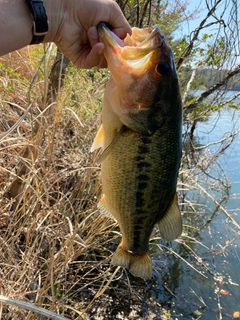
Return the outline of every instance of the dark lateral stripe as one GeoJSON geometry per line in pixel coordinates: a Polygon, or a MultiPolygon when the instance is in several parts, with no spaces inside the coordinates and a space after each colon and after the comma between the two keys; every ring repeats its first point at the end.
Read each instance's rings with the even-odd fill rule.
{"type": "Polygon", "coordinates": [[[136,207],[139,208],[143,207],[144,205],[144,197],[143,197],[144,195],[142,191],[137,190],[136,195],[136,207]]]}
{"type": "Polygon", "coordinates": [[[139,224],[136,224],[134,227],[134,233],[137,232],[139,232],[140,233],[143,227],[139,224]]]}
{"type": "Polygon", "coordinates": [[[148,144],[151,143],[151,137],[149,136],[142,136],[141,138],[141,142],[144,144],[148,144]]]}
{"type": "Polygon", "coordinates": [[[144,157],[140,155],[138,155],[133,159],[137,162],[139,162],[144,160],[144,157]]]}
{"type": "Polygon", "coordinates": [[[141,174],[137,176],[137,180],[142,181],[149,181],[150,179],[151,178],[147,175],[145,174],[141,174]]]}
{"type": "Polygon", "coordinates": [[[145,161],[142,161],[137,163],[137,168],[139,169],[148,168],[152,165],[151,164],[145,161]]]}
{"type": "MultiPolygon", "coordinates": [[[[146,218],[144,213],[145,213],[142,209],[141,211],[141,214],[137,215],[139,216],[135,216],[134,225],[134,226],[138,225],[143,226],[144,224],[144,220],[146,220],[146,218]]],[[[138,209],[136,209],[136,212],[138,212],[138,209]]]]}
{"type": "Polygon", "coordinates": [[[139,247],[141,237],[141,233],[142,229],[140,226],[136,226],[134,227],[133,236],[133,249],[132,247],[133,253],[137,253],[137,251],[139,247]]]}
{"type": "Polygon", "coordinates": [[[144,182],[139,182],[138,185],[138,190],[145,190],[148,186],[147,182],[146,182],[142,181],[144,182]]]}
{"type": "Polygon", "coordinates": [[[138,148],[138,153],[140,154],[144,154],[149,152],[149,147],[146,145],[140,145],[138,148]]]}
{"type": "Polygon", "coordinates": [[[133,246],[132,251],[138,253],[140,249],[140,251],[145,250],[145,248],[139,248],[139,246],[142,246],[142,241],[144,234],[144,227],[145,223],[144,222],[146,218],[146,213],[144,209],[146,203],[144,196],[145,191],[148,187],[149,181],[150,179],[147,173],[148,170],[141,171],[152,166],[146,159],[146,155],[150,152],[149,146],[151,142],[151,138],[148,136],[141,136],[140,140],[140,144],[137,150],[137,154],[134,159],[136,161],[135,164],[139,173],[136,177],[136,188],[137,186],[135,205],[135,212],[133,224],[133,246]]]}

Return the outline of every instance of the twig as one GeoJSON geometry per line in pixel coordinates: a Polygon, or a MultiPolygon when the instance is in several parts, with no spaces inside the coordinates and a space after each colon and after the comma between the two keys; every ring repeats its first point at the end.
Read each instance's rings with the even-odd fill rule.
{"type": "Polygon", "coordinates": [[[25,302],[18,300],[6,297],[2,295],[0,295],[0,301],[4,303],[22,308],[32,311],[36,313],[44,316],[54,320],[70,320],[57,314],[51,311],[45,309],[41,307],[38,307],[30,303],[25,302]]]}
{"type": "MultiPolygon", "coordinates": [[[[198,270],[191,264],[177,253],[173,250],[171,249],[173,248],[168,248],[168,247],[162,244],[160,246],[166,249],[174,255],[181,259],[182,260],[191,268],[202,276],[207,279],[208,277],[202,273],[202,272],[198,270]]],[[[158,243],[157,246],[159,246],[158,243]]]]}
{"type": "Polygon", "coordinates": [[[201,303],[202,303],[203,307],[207,307],[207,306],[202,297],[199,297],[194,290],[190,287],[191,292],[198,298],[201,303]]]}
{"type": "Polygon", "coordinates": [[[32,105],[32,103],[31,103],[20,118],[18,120],[8,131],[1,135],[0,136],[0,141],[7,137],[7,136],[15,130],[24,119],[28,113],[28,112],[30,109],[32,105]]]}
{"type": "Polygon", "coordinates": [[[94,300],[101,296],[109,286],[109,285],[113,280],[116,274],[119,270],[122,267],[117,267],[115,271],[113,273],[110,278],[104,286],[103,284],[105,280],[106,279],[104,279],[102,284],[99,290],[96,294],[94,298],[92,299],[94,300]]]}
{"type": "Polygon", "coordinates": [[[193,111],[197,106],[202,101],[215,91],[219,89],[222,86],[230,79],[235,75],[240,73],[240,63],[236,68],[228,72],[225,78],[218,82],[207,90],[202,93],[193,103],[189,103],[191,104],[185,106],[184,109],[185,114],[187,114],[193,111]]]}
{"type": "Polygon", "coordinates": [[[194,33],[194,35],[191,41],[187,47],[182,54],[178,61],[177,66],[177,70],[179,71],[182,65],[186,59],[188,57],[189,57],[192,51],[194,42],[196,41],[201,30],[202,29],[205,27],[204,25],[207,20],[213,13],[218,5],[222,0],[218,0],[208,13],[206,17],[204,18],[197,29],[194,33]]]}
{"type": "Polygon", "coordinates": [[[216,204],[221,210],[232,222],[239,230],[240,228],[240,224],[237,222],[235,220],[220,204],[217,200],[216,201],[212,195],[211,197],[211,194],[207,192],[204,188],[193,179],[192,179],[201,190],[216,204]]]}
{"type": "Polygon", "coordinates": [[[211,142],[203,146],[198,147],[194,147],[194,150],[199,150],[209,148],[207,147],[212,146],[218,144],[219,144],[231,138],[233,140],[236,135],[240,133],[240,129],[239,128],[236,132],[232,133],[225,137],[224,137],[221,139],[217,141],[211,142]]]}
{"type": "Polygon", "coordinates": [[[188,82],[186,87],[186,91],[184,93],[182,97],[182,104],[184,105],[188,94],[190,90],[191,84],[195,78],[196,74],[197,68],[194,68],[192,71],[191,76],[188,82]]]}

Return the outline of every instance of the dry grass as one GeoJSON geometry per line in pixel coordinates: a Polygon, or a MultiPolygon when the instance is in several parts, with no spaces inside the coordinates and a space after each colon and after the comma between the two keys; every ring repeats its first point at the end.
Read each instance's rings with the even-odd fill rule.
{"type": "MultiPolygon", "coordinates": [[[[38,65],[45,50],[40,46],[25,49],[0,58],[0,248],[0,296],[10,297],[32,305],[42,307],[66,318],[72,319],[138,319],[145,305],[149,303],[146,319],[154,319],[156,314],[165,319],[165,306],[159,306],[159,295],[166,296],[167,285],[163,284],[162,293],[153,278],[146,283],[132,277],[121,268],[110,267],[110,259],[120,240],[119,230],[114,221],[98,213],[96,207],[101,191],[99,179],[100,168],[95,164],[97,155],[88,153],[100,122],[101,99],[108,75],[107,71],[81,71],[69,65],[64,86],[59,93],[56,101],[47,102],[49,72],[55,57],[54,51],[46,54],[43,64],[38,65]],[[151,298],[156,293],[156,299],[151,298]]],[[[184,210],[196,212],[196,206],[186,198],[187,190],[200,189],[199,168],[204,172],[208,169],[201,161],[207,157],[203,154],[196,163],[181,171],[179,185],[184,210]],[[197,179],[191,181],[189,174],[197,179]]],[[[0,303],[0,319],[6,320],[15,319],[19,320],[46,319],[40,313],[24,308],[0,303]]],[[[169,252],[180,259],[178,252],[161,244],[155,233],[152,238],[152,247],[165,258],[161,272],[156,267],[155,278],[168,279],[169,271],[166,267],[167,260],[171,268],[169,252]]],[[[199,244],[194,234],[199,227],[194,225],[184,227],[194,232],[192,237],[184,235],[177,243],[193,254],[196,263],[180,258],[196,272],[201,274],[198,263],[201,259],[192,248],[192,243],[199,244]]],[[[218,202],[213,202],[229,217],[218,202]]],[[[214,277],[205,264],[203,269],[214,277]]],[[[206,194],[212,200],[213,196],[206,194]]],[[[230,219],[236,225],[237,221],[230,219]]]]}
{"type": "MultiPolygon", "coordinates": [[[[52,60],[51,55],[41,67],[29,94],[29,85],[34,75],[39,59],[39,54],[33,48],[33,56],[28,48],[4,57],[0,61],[1,65],[0,78],[1,87],[0,150],[0,248],[0,294],[41,306],[72,319],[89,318],[84,310],[88,306],[102,284],[103,279],[111,278],[112,272],[109,272],[109,261],[111,245],[115,250],[115,239],[119,238],[114,222],[96,212],[96,205],[100,195],[99,168],[94,164],[96,155],[90,155],[89,150],[99,123],[99,105],[106,77],[104,72],[92,74],[88,72],[79,71],[70,67],[71,78],[66,78],[66,85],[59,95],[57,101],[51,105],[45,104],[46,80],[52,60]]],[[[36,313],[19,308],[3,305],[0,309],[1,319],[36,319],[36,313]]],[[[119,276],[120,271],[114,276],[119,276]]]]}
{"type": "Polygon", "coordinates": [[[104,70],[85,71],[69,66],[65,81],[64,87],[60,90],[56,101],[47,102],[49,72],[54,62],[55,52],[44,52],[44,48],[37,46],[22,50],[0,58],[0,186],[0,319],[6,320],[15,319],[22,320],[47,319],[36,306],[53,312],[60,317],[72,319],[115,319],[121,317],[121,311],[130,315],[129,319],[139,318],[136,312],[140,313],[146,292],[143,281],[132,277],[130,282],[129,275],[121,268],[112,267],[110,263],[112,254],[119,243],[121,235],[115,222],[109,218],[99,214],[96,208],[101,192],[101,187],[99,179],[100,169],[96,164],[97,153],[91,155],[89,151],[100,122],[101,99],[108,76],[108,71],[104,70]],[[12,299],[6,302],[5,296],[12,299]],[[22,303],[18,308],[18,300],[22,303]],[[44,53],[46,58],[41,60],[44,53]]]}

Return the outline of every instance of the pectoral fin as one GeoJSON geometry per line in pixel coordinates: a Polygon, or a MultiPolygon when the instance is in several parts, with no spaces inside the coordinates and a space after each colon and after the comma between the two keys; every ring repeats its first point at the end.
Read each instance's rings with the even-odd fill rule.
{"type": "Polygon", "coordinates": [[[108,156],[112,149],[112,148],[120,136],[124,131],[127,128],[124,126],[122,126],[120,130],[117,133],[111,142],[102,153],[98,159],[97,162],[98,164],[102,163],[107,156],[108,156]]]}
{"type": "Polygon", "coordinates": [[[175,194],[171,203],[168,210],[162,219],[157,223],[158,225],[160,234],[163,239],[169,241],[173,240],[177,238],[181,235],[182,231],[182,222],[181,213],[179,209],[177,195],[175,194]]]}
{"type": "Polygon", "coordinates": [[[91,152],[92,152],[97,149],[103,147],[104,135],[104,131],[102,123],[97,133],[91,148],[90,151],[91,152]]]}

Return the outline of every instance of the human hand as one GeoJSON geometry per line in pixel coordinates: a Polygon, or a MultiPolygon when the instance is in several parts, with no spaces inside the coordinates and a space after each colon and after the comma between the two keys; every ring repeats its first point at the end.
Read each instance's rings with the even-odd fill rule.
{"type": "Polygon", "coordinates": [[[116,2],[112,0],[63,0],[60,5],[58,0],[56,4],[54,0],[49,1],[45,0],[45,4],[50,24],[50,33],[45,37],[44,42],[53,41],[64,55],[70,59],[76,66],[83,68],[90,68],[95,66],[100,67],[106,67],[107,65],[106,61],[102,53],[104,49],[104,44],[99,41],[96,25],[101,21],[107,22],[113,28],[112,31],[119,37],[123,39],[128,33],[131,34],[131,28],[116,2]],[[55,9],[53,4],[53,3],[55,3],[55,9]]]}

